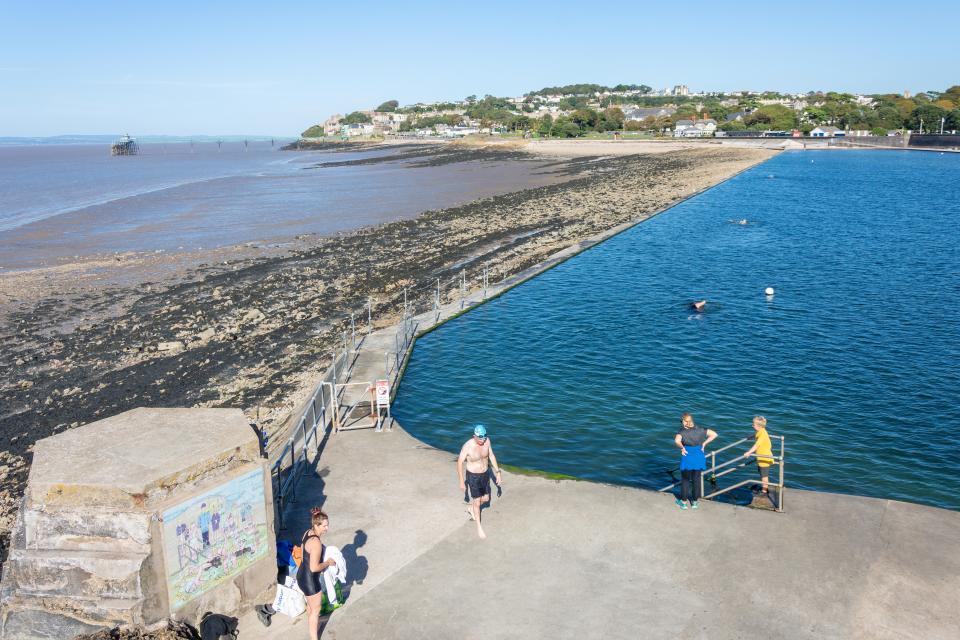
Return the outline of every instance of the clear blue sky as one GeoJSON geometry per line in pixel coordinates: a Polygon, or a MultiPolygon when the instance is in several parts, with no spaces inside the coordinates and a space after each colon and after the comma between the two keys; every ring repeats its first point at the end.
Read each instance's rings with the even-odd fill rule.
{"type": "Polygon", "coordinates": [[[846,7],[842,2],[813,0],[800,3],[753,2],[544,2],[282,2],[211,1],[121,2],[8,2],[0,10],[0,135],[50,135],[78,133],[293,135],[330,114],[375,106],[388,98],[404,103],[461,98],[471,94],[517,95],[540,87],[580,82],[648,84],[656,88],[686,83],[692,90],[840,90],[870,92],[941,90],[960,81],[954,2],[931,0],[916,8],[883,0],[846,7]]]}

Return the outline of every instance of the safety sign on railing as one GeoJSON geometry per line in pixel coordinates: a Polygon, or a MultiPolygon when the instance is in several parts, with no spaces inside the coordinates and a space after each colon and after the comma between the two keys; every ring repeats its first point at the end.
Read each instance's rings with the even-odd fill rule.
{"type": "Polygon", "coordinates": [[[377,409],[382,408],[389,407],[390,402],[389,381],[381,379],[382,380],[377,380],[375,384],[377,409]]]}

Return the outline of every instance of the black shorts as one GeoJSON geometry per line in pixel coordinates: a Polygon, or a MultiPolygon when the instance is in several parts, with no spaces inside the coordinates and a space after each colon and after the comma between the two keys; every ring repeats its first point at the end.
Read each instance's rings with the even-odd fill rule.
{"type": "Polygon", "coordinates": [[[468,489],[471,499],[477,499],[490,494],[490,481],[489,472],[477,473],[466,471],[466,479],[465,483],[468,489]]]}
{"type": "Polygon", "coordinates": [[[757,467],[759,475],[760,475],[761,479],[768,480],[770,472],[770,466],[757,466],[757,467]]]}

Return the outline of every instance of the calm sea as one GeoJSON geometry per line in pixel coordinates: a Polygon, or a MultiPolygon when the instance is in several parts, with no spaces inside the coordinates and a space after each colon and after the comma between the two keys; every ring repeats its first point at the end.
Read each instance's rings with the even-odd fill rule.
{"type": "Polygon", "coordinates": [[[313,165],[396,153],[396,149],[351,153],[311,152],[282,152],[268,142],[230,142],[218,147],[217,143],[144,144],[138,157],[110,157],[108,145],[66,145],[0,146],[0,268],[36,266],[58,258],[114,251],[191,250],[262,240],[284,240],[301,233],[329,234],[416,215],[423,210],[446,207],[487,196],[555,182],[559,178],[538,171],[543,162],[467,162],[412,169],[406,162],[314,169],[313,165]]]}
{"type": "Polygon", "coordinates": [[[900,499],[960,510],[956,436],[960,429],[960,201],[960,155],[911,152],[788,152],[609,240],[419,340],[399,393],[394,412],[404,427],[429,444],[457,452],[474,422],[486,423],[501,462],[619,484],[656,488],[666,485],[679,458],[672,442],[683,410],[721,434],[716,447],[752,434],[751,417],[765,414],[770,432],[787,436],[787,486],[900,499]],[[703,314],[691,312],[689,301],[709,300],[703,314]]]}

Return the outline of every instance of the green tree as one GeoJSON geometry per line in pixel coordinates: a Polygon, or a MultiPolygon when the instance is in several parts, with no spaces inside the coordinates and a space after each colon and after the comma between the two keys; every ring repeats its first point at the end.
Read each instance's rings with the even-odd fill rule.
{"type": "Polygon", "coordinates": [[[568,138],[579,137],[582,133],[580,126],[569,118],[565,117],[559,117],[553,124],[551,130],[551,135],[555,137],[568,138]]]}
{"type": "Polygon", "coordinates": [[[758,130],[792,130],[796,125],[796,117],[794,112],[787,107],[777,104],[765,105],[753,112],[744,119],[747,128],[758,130]]]}
{"type": "Polygon", "coordinates": [[[310,127],[306,130],[301,133],[301,137],[306,138],[311,138],[322,137],[325,135],[323,126],[319,124],[310,127]]]}
{"type": "Polygon", "coordinates": [[[719,125],[718,128],[723,131],[742,131],[747,129],[747,125],[742,121],[732,120],[719,125]]]}
{"type": "Polygon", "coordinates": [[[376,111],[381,112],[395,112],[399,106],[399,102],[396,100],[390,100],[383,103],[377,107],[376,111]]]}
{"type": "Polygon", "coordinates": [[[923,103],[916,107],[912,113],[908,122],[908,127],[912,130],[919,131],[922,123],[923,131],[928,133],[933,132],[938,132],[941,124],[941,118],[945,118],[948,112],[942,108],[932,103],[923,103]]]}
{"type": "Polygon", "coordinates": [[[614,131],[623,129],[625,118],[624,112],[619,107],[609,107],[603,111],[597,129],[603,131],[614,131]]]}
{"type": "Polygon", "coordinates": [[[538,127],[538,131],[539,135],[544,136],[549,136],[553,125],[553,117],[549,114],[545,114],[541,120],[538,127]]]}
{"type": "Polygon", "coordinates": [[[581,130],[594,129],[600,120],[600,114],[593,110],[588,108],[583,108],[575,111],[570,115],[570,120],[579,126],[581,130]]]}
{"type": "Polygon", "coordinates": [[[354,124],[371,123],[371,118],[367,114],[357,111],[351,113],[344,117],[341,121],[344,124],[354,124]]]}
{"type": "Polygon", "coordinates": [[[947,114],[945,126],[945,130],[956,131],[960,130],[960,109],[956,109],[947,114]]]}

